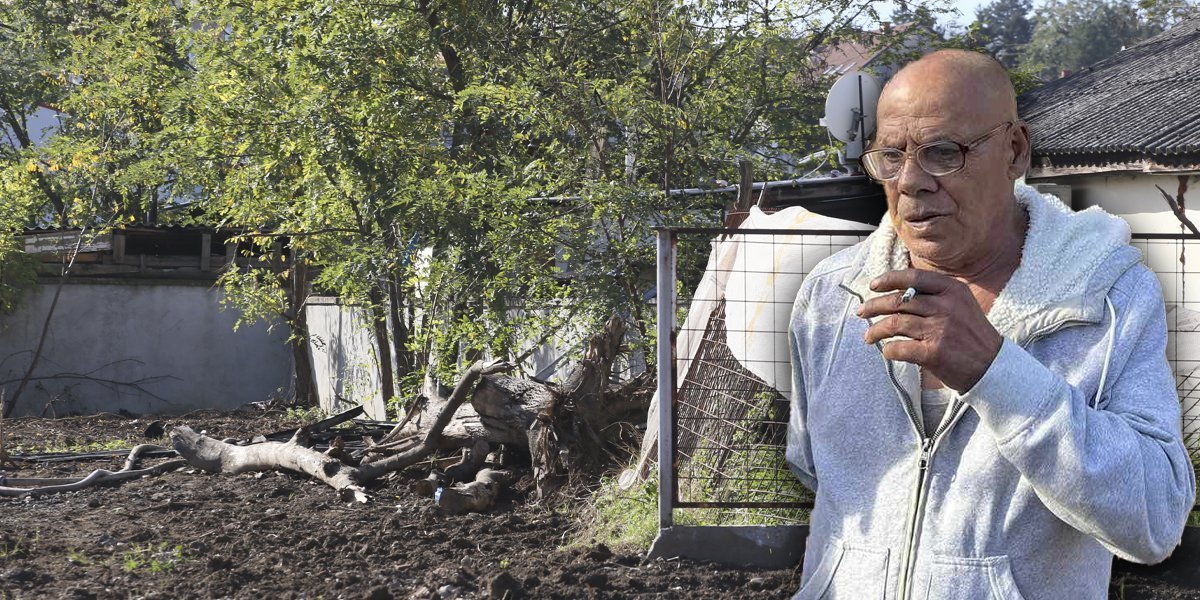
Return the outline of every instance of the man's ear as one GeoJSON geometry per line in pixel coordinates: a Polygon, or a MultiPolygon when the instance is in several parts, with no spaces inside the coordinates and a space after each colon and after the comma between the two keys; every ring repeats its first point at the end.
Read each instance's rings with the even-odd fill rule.
{"type": "Polygon", "coordinates": [[[1008,167],[1008,175],[1010,180],[1017,180],[1026,175],[1031,159],[1031,143],[1028,128],[1024,122],[1017,120],[1009,136],[1010,146],[1010,161],[1008,167]]]}

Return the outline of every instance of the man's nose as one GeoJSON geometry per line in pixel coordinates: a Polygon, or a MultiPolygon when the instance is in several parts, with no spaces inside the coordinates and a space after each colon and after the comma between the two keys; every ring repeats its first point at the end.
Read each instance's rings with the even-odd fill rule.
{"type": "Polygon", "coordinates": [[[909,156],[904,162],[896,179],[897,190],[907,196],[917,196],[923,192],[932,192],[937,190],[937,179],[930,175],[921,168],[915,156],[909,156]]]}

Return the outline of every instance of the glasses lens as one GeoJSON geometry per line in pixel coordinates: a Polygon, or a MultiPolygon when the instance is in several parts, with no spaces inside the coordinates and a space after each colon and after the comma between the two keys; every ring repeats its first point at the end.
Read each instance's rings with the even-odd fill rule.
{"type": "Polygon", "coordinates": [[[936,176],[946,175],[961,169],[964,165],[964,155],[961,148],[957,144],[950,142],[942,142],[923,147],[918,152],[917,159],[922,168],[931,175],[936,176]]]}
{"type": "Polygon", "coordinates": [[[864,153],[861,158],[863,167],[872,178],[879,180],[888,180],[894,178],[902,168],[905,158],[903,152],[895,149],[885,148],[864,153]]]}

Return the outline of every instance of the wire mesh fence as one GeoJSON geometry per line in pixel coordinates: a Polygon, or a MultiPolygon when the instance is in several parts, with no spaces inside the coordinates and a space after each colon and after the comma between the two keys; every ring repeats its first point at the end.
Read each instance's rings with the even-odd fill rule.
{"type": "MultiPolygon", "coordinates": [[[[812,498],[789,471],[784,458],[791,377],[787,332],[792,305],[803,278],[823,259],[866,238],[870,231],[676,229],[660,232],[669,236],[676,256],[709,256],[704,270],[692,267],[674,274],[676,310],[670,388],[674,394],[669,429],[660,437],[670,443],[671,469],[660,475],[671,509],[683,509],[697,521],[728,524],[785,524],[805,521],[812,498]]],[[[1200,462],[1200,235],[1138,234],[1133,241],[1162,284],[1168,318],[1168,359],[1175,374],[1182,408],[1184,437],[1194,462],[1200,462]]]]}
{"type": "Polygon", "coordinates": [[[1200,463],[1200,236],[1180,234],[1134,234],[1133,245],[1142,251],[1143,260],[1158,276],[1166,305],[1166,316],[1168,333],[1167,356],[1175,376],[1183,418],[1183,435],[1194,465],[1200,463]]]}

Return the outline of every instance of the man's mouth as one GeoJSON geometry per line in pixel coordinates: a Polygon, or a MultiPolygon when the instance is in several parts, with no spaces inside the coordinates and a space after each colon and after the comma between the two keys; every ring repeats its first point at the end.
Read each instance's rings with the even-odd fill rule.
{"type": "Polygon", "coordinates": [[[939,224],[947,215],[939,214],[929,214],[910,217],[904,220],[911,229],[919,231],[926,230],[939,224]]]}

